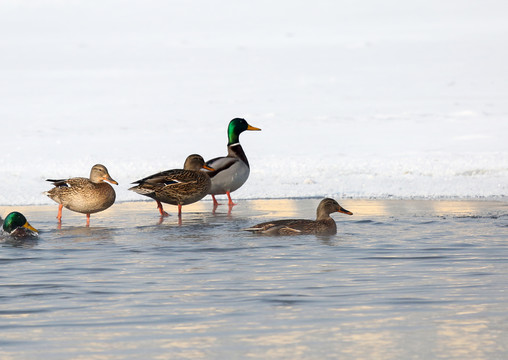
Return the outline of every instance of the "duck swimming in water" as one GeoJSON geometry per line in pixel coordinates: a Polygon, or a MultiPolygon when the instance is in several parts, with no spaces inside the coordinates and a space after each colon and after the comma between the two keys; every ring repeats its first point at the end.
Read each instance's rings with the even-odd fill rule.
{"type": "Polygon", "coordinates": [[[295,235],[306,234],[329,235],[333,235],[337,233],[337,229],[335,221],[330,216],[331,213],[338,212],[350,215],[353,215],[353,213],[343,208],[333,199],[329,198],[324,198],[319,204],[317,208],[317,215],[316,220],[296,219],[287,219],[264,222],[242,230],[271,235],[295,235]]]}
{"type": "Polygon", "coordinates": [[[228,198],[228,205],[231,207],[235,205],[232,200],[230,193],[241,187],[249,177],[250,169],[249,163],[241,145],[239,141],[239,135],[243,132],[248,130],[253,131],[260,131],[261,129],[248,124],[246,120],[241,118],[236,118],[231,120],[228,126],[228,144],[227,146],[228,152],[227,156],[214,158],[206,162],[206,165],[216,170],[210,173],[212,184],[209,193],[212,196],[214,207],[219,205],[214,195],[222,194],[226,194],[228,198]]]}
{"type": "Polygon", "coordinates": [[[25,216],[19,212],[14,211],[8,214],[2,224],[2,228],[5,232],[14,237],[20,237],[37,236],[38,230],[31,226],[28,222],[25,216]]]}
{"type": "Polygon", "coordinates": [[[46,180],[52,182],[55,187],[45,193],[46,195],[59,204],[57,219],[61,223],[62,213],[62,208],[64,207],[72,211],[86,214],[87,220],[87,226],[89,226],[90,220],[90,214],[102,211],[110,207],[115,201],[116,195],[112,186],[105,182],[106,181],[118,185],[116,181],[112,179],[104,165],[97,164],[92,167],[89,178],[78,177],[58,180],[48,179],[46,180]]]}

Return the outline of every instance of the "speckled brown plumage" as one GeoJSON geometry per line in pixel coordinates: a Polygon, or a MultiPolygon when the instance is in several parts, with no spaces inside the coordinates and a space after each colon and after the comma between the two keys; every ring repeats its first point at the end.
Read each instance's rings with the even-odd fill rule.
{"type": "Polygon", "coordinates": [[[193,203],[201,199],[208,194],[211,184],[210,177],[204,172],[200,171],[203,167],[212,170],[214,169],[205,166],[204,160],[200,155],[192,154],[187,157],[184,165],[184,169],[176,169],[160,172],[134,182],[137,185],[128,189],[135,192],[149,197],[157,201],[159,210],[162,215],[168,215],[163,211],[161,202],[179,206],[179,214],[181,214],[181,206],[193,203]]]}
{"type": "Polygon", "coordinates": [[[58,180],[47,179],[56,186],[45,194],[60,205],[59,212],[57,218],[61,219],[61,206],[76,212],[87,214],[87,219],[89,219],[89,214],[100,212],[108,208],[114,203],[116,196],[115,192],[112,186],[104,182],[105,180],[117,185],[117,182],[111,178],[105,166],[97,164],[92,167],[89,178],[80,177],[58,180]]]}
{"type": "Polygon", "coordinates": [[[264,222],[243,230],[270,235],[295,235],[308,234],[329,235],[333,235],[337,233],[337,229],[335,221],[329,215],[334,212],[339,212],[351,215],[353,214],[351,212],[343,208],[333,199],[329,198],[325,198],[319,203],[317,210],[317,215],[316,220],[298,219],[287,219],[264,222]]]}
{"type": "Polygon", "coordinates": [[[72,178],[65,181],[68,186],[58,186],[54,188],[47,192],[49,197],[69,210],[81,213],[89,214],[99,212],[108,208],[114,203],[116,195],[112,186],[105,182],[95,183],[91,182],[89,179],[80,177],[76,178],[72,178]]]}

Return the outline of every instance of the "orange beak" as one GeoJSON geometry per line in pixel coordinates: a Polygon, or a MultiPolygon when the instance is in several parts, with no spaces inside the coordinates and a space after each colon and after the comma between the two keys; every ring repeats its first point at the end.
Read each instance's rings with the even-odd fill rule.
{"type": "Polygon", "coordinates": [[[261,129],[256,127],[254,127],[250,125],[248,125],[247,130],[260,131],[261,131],[261,129]]]}
{"type": "Polygon", "coordinates": [[[118,182],[113,179],[108,175],[105,175],[103,179],[104,180],[110,182],[112,184],[118,185],[118,182]]]}
{"type": "Polygon", "coordinates": [[[337,211],[341,213],[343,213],[349,215],[353,215],[353,213],[339,206],[339,209],[337,211]]]}

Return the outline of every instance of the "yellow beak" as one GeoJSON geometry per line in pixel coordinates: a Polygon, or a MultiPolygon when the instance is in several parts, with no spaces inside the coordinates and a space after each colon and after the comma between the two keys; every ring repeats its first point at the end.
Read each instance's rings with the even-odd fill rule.
{"type": "Polygon", "coordinates": [[[33,227],[27,222],[22,226],[30,230],[38,233],[38,230],[33,227]]]}

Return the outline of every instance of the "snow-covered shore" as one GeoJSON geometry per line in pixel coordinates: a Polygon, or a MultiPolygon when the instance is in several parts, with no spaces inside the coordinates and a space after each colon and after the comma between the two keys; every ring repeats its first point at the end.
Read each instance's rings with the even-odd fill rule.
{"type": "Polygon", "coordinates": [[[93,163],[103,163],[119,183],[117,194],[118,201],[137,200],[141,197],[126,190],[130,182],[160,170],[181,167],[187,154],[198,153],[207,159],[226,154],[226,126],[232,117],[243,117],[263,131],[242,133],[241,140],[251,164],[251,176],[246,185],[235,193],[234,198],[320,197],[502,197],[508,193],[508,49],[505,44],[508,25],[504,18],[508,5],[497,1],[464,3],[459,1],[414,3],[362,1],[266,2],[193,1],[103,2],[72,1],[21,2],[9,0],[0,3],[0,92],[1,146],[0,205],[48,204],[52,202],[41,193],[51,187],[44,179],[87,175],[93,163]]]}

